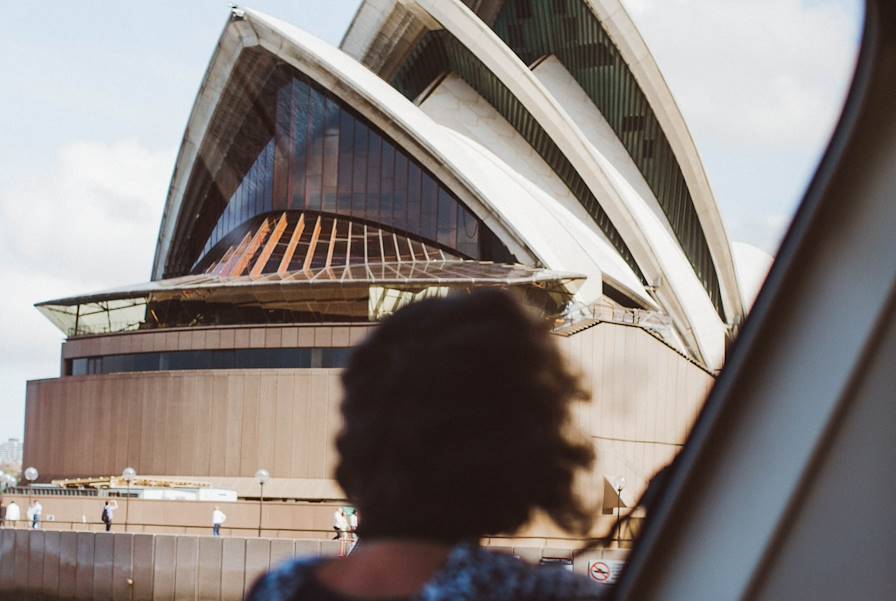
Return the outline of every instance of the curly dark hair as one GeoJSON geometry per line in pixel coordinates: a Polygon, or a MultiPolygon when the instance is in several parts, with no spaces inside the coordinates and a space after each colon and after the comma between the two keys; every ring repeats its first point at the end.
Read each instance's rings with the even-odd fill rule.
{"type": "Polygon", "coordinates": [[[421,301],[405,307],[387,319],[354,351],[344,374],[343,427],[336,441],[340,457],[335,476],[362,516],[358,534],[363,538],[414,538],[452,542],[517,530],[528,521],[534,509],[541,508],[563,529],[583,535],[591,528],[592,515],[572,490],[575,474],[592,466],[595,454],[589,440],[572,438],[570,403],[587,397],[576,376],[571,373],[542,320],[535,319],[506,292],[487,290],[467,295],[421,301]]]}

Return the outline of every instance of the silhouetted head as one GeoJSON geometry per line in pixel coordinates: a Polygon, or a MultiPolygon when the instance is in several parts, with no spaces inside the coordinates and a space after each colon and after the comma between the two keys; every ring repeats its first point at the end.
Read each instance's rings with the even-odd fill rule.
{"type": "Polygon", "coordinates": [[[583,534],[591,527],[590,513],[572,491],[576,472],[593,464],[594,452],[588,441],[570,437],[570,403],[586,397],[576,377],[569,371],[544,322],[531,317],[509,294],[492,290],[469,295],[413,303],[387,319],[354,351],[342,378],[346,395],[341,406],[345,424],[336,441],[340,457],[336,473],[340,485],[364,517],[358,530],[362,538],[415,538],[451,542],[519,529],[536,509],[544,510],[563,529],[583,534]]]}

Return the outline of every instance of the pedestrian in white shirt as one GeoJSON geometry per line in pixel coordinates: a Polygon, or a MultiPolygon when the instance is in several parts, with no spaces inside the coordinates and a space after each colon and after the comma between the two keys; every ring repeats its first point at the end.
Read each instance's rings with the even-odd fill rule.
{"type": "Polygon", "coordinates": [[[227,519],[225,514],[221,511],[219,506],[215,506],[212,514],[213,532],[213,536],[220,536],[220,530],[221,526],[227,519]]]}
{"type": "Polygon", "coordinates": [[[336,533],[332,540],[337,540],[342,538],[343,534],[349,530],[350,526],[349,519],[342,506],[334,512],[333,527],[336,533]]]}
{"type": "Polygon", "coordinates": [[[105,525],[105,531],[109,532],[111,529],[114,517],[114,513],[118,508],[117,501],[114,500],[110,501],[105,501],[101,516],[101,520],[105,525]]]}
{"type": "Polygon", "coordinates": [[[42,514],[42,504],[37,500],[32,500],[31,506],[29,510],[31,522],[32,529],[40,529],[41,520],[42,514]]]}
{"type": "Polygon", "coordinates": [[[14,529],[16,527],[16,523],[20,518],[20,509],[18,505],[15,501],[11,501],[9,505],[7,506],[5,520],[11,524],[14,529]]]}

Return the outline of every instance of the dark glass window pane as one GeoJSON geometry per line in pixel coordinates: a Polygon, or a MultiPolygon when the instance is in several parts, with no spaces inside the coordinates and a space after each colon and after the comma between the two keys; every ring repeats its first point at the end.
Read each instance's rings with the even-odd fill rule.
{"type": "Polygon", "coordinates": [[[318,368],[322,367],[322,354],[323,349],[319,348],[311,348],[310,351],[310,368],[318,368]]]}
{"type": "Polygon", "coordinates": [[[120,355],[109,355],[102,358],[102,368],[100,373],[119,373],[117,372],[127,371],[127,358],[120,355]]]}
{"type": "Polygon", "coordinates": [[[423,178],[422,185],[422,202],[420,234],[424,237],[430,240],[435,240],[437,233],[436,225],[437,213],[437,185],[427,173],[423,178]]]}
{"type": "Polygon", "coordinates": [[[392,217],[394,209],[394,174],[395,150],[390,142],[384,140],[382,146],[382,154],[380,212],[379,221],[386,224],[392,223],[392,217]]]}
{"type": "Polygon", "coordinates": [[[136,359],[135,363],[134,370],[143,372],[150,371],[157,371],[159,368],[159,357],[157,353],[142,353],[135,356],[136,359]]]}
{"type": "Polygon", "coordinates": [[[368,142],[368,129],[361,120],[355,120],[354,135],[353,165],[352,196],[351,215],[363,217],[365,210],[366,178],[368,142]]]}
{"type": "Polygon", "coordinates": [[[458,228],[458,237],[457,248],[463,254],[473,258],[479,258],[479,245],[478,241],[479,225],[478,221],[474,215],[463,207],[459,207],[460,221],[458,228]]]}
{"type": "Polygon", "coordinates": [[[254,361],[254,355],[251,349],[239,349],[234,351],[234,367],[237,369],[246,369],[255,368],[254,361]]]}
{"type": "Polygon", "coordinates": [[[327,99],[325,107],[327,111],[324,144],[323,189],[323,210],[333,210],[337,204],[337,186],[338,168],[340,161],[339,151],[340,129],[340,109],[338,104],[331,99],[327,99]]]}
{"type": "Polygon", "coordinates": [[[310,349],[300,348],[302,349],[281,349],[281,355],[284,359],[280,367],[291,368],[309,368],[311,363],[310,356],[310,349]]]}
{"type": "Polygon", "coordinates": [[[446,190],[440,187],[438,199],[438,242],[446,246],[455,247],[457,240],[457,205],[446,190]]]}
{"type": "Polygon", "coordinates": [[[354,134],[354,120],[352,116],[346,109],[341,110],[339,141],[338,212],[347,213],[351,206],[353,164],[354,134]]]}
{"type": "Polygon", "coordinates": [[[309,109],[311,124],[309,135],[310,141],[310,151],[307,165],[306,194],[306,206],[313,210],[321,210],[321,192],[323,163],[323,138],[325,121],[324,108],[324,98],[316,91],[312,89],[309,99],[309,109]]]}
{"type": "Polygon", "coordinates": [[[290,86],[284,86],[277,91],[275,126],[276,162],[275,166],[277,183],[276,189],[277,207],[281,209],[285,208],[288,192],[294,183],[290,173],[290,151],[292,140],[291,116],[293,109],[293,100],[290,86]]]}
{"type": "Polygon", "coordinates": [[[376,132],[371,129],[368,133],[367,193],[367,204],[364,217],[371,220],[375,220],[379,219],[381,167],[381,159],[382,139],[376,132]]]}
{"type": "Polygon", "coordinates": [[[289,208],[305,208],[305,169],[307,160],[308,142],[309,102],[309,89],[307,83],[297,79],[293,83],[293,89],[295,113],[293,120],[294,152],[291,181],[293,198],[289,208]]]}
{"type": "Polygon", "coordinates": [[[252,215],[259,214],[265,210],[259,199],[257,181],[258,171],[257,167],[258,163],[256,162],[251,169],[244,180],[247,184],[246,202],[240,217],[240,223],[244,222],[252,215]]]}
{"type": "Polygon", "coordinates": [[[78,376],[79,375],[84,375],[88,373],[87,366],[88,362],[86,358],[79,358],[72,361],[72,375],[78,376]]]}
{"type": "Polygon", "coordinates": [[[264,180],[264,195],[266,203],[270,206],[272,206],[273,193],[272,194],[273,182],[274,141],[272,140],[266,147],[265,157],[264,180]]]}
{"type": "Polygon", "coordinates": [[[406,229],[411,232],[416,232],[420,231],[421,213],[421,173],[420,168],[416,162],[410,161],[408,171],[407,224],[406,229]]]}
{"type": "Polygon", "coordinates": [[[395,181],[393,215],[392,224],[399,229],[405,229],[406,219],[407,183],[407,175],[408,161],[406,156],[400,152],[396,152],[395,157],[395,181]]]}
{"type": "Polygon", "coordinates": [[[347,365],[351,350],[350,348],[323,348],[321,355],[321,367],[328,368],[345,368],[347,365]]]}

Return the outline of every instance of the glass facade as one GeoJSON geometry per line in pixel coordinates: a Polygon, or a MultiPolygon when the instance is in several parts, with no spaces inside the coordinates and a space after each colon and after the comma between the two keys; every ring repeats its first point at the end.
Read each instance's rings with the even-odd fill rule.
{"type": "Polygon", "coordinates": [[[310,347],[297,348],[214,350],[192,350],[109,355],[75,358],[66,361],[66,375],[73,376],[134,372],[224,369],[285,369],[308,368],[345,368],[352,348],[345,347],[310,347]]]}
{"type": "Polygon", "coordinates": [[[492,232],[419,162],[365,118],[295,69],[273,59],[258,58],[259,50],[245,50],[233,77],[244,80],[242,93],[231,82],[217,109],[185,194],[185,205],[178,225],[185,229],[176,234],[165,277],[186,274],[223,239],[256,216],[270,212],[303,211],[342,216],[384,227],[432,243],[464,258],[513,263],[517,262],[492,232]],[[240,133],[227,135],[228,129],[240,133]]]}
{"type": "Polygon", "coordinates": [[[242,180],[225,207],[214,228],[203,250],[203,255],[229,233],[253,217],[272,210],[272,197],[274,146],[274,139],[270,140],[242,180]]]}

